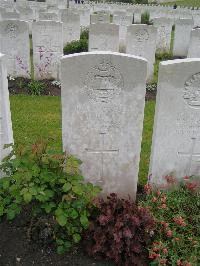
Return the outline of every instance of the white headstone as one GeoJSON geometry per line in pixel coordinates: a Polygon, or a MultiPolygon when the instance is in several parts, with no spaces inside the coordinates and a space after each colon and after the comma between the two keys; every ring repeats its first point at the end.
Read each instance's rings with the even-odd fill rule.
{"type": "Polygon", "coordinates": [[[172,20],[168,18],[161,17],[159,18],[154,18],[153,21],[154,26],[156,27],[158,31],[157,36],[157,51],[160,52],[168,52],[170,51],[171,35],[173,22],[172,20]]]}
{"type": "Polygon", "coordinates": [[[63,40],[62,23],[58,22],[50,21],[39,21],[33,23],[32,31],[33,47],[33,52],[34,74],[36,79],[59,79],[60,59],[63,53],[63,40]]]}
{"type": "MultiPolygon", "coordinates": [[[[6,68],[6,56],[0,54],[0,163],[4,157],[8,155],[11,150],[10,148],[4,149],[4,145],[14,143],[13,138],[12,126],[10,110],[9,94],[8,89],[7,73],[6,68]]],[[[2,176],[2,173],[0,173],[0,176],[2,176]]]]}
{"type": "Polygon", "coordinates": [[[58,15],[55,13],[41,12],[39,14],[39,20],[47,20],[58,21],[58,15]]]}
{"type": "Polygon", "coordinates": [[[67,16],[64,12],[61,16],[61,20],[63,23],[63,43],[64,45],[69,42],[80,39],[80,15],[78,14],[72,13],[68,13],[67,16]]]}
{"type": "Polygon", "coordinates": [[[200,95],[199,91],[200,85],[200,59],[178,59],[180,60],[167,61],[160,63],[159,74],[159,80],[157,96],[152,147],[150,169],[149,173],[153,176],[151,182],[158,184],[164,183],[163,177],[170,174],[174,175],[178,178],[182,178],[187,175],[200,175],[200,95]]]}
{"type": "Polygon", "coordinates": [[[119,26],[114,24],[110,24],[98,23],[96,24],[91,24],[89,30],[89,51],[98,51],[96,50],[103,51],[107,51],[118,52],[119,50],[119,26]]]}
{"type": "Polygon", "coordinates": [[[200,58],[200,28],[196,28],[191,31],[190,40],[189,44],[188,55],[187,57],[192,58],[200,58]]]}
{"type": "Polygon", "coordinates": [[[8,74],[14,77],[19,77],[17,76],[26,77],[30,77],[30,55],[29,32],[29,28],[28,23],[24,21],[14,20],[6,20],[0,22],[0,52],[6,54],[7,56],[7,70],[8,74]]]}
{"type": "Polygon", "coordinates": [[[80,25],[83,27],[88,27],[90,24],[90,9],[81,9],[80,12],[80,25]]]}
{"type": "Polygon", "coordinates": [[[61,62],[61,68],[62,128],[63,149],[81,159],[83,162],[81,169],[86,180],[102,186],[104,195],[113,192],[118,193],[119,196],[135,198],[136,194],[141,143],[145,98],[145,87],[147,67],[147,63],[144,59],[125,54],[105,52],[96,52],[94,53],[85,53],[67,56],[64,57],[61,62]],[[73,77],[76,72],[76,79],[73,77]]]}
{"type": "Polygon", "coordinates": [[[154,70],[155,57],[156,47],[156,43],[157,29],[153,26],[151,26],[143,24],[133,24],[135,25],[128,26],[127,29],[126,49],[126,53],[131,54],[138,56],[143,57],[148,60],[148,80],[151,80],[153,76],[154,70]]]}
{"type": "Polygon", "coordinates": [[[110,23],[110,14],[103,14],[99,13],[97,14],[92,14],[91,17],[91,23],[110,23]]]}
{"type": "Polygon", "coordinates": [[[188,52],[190,38],[190,34],[194,24],[192,19],[180,19],[176,21],[175,22],[175,31],[174,38],[173,55],[176,56],[187,56],[188,52]]]}
{"type": "Polygon", "coordinates": [[[2,20],[6,20],[15,19],[15,20],[20,19],[20,14],[16,12],[3,12],[1,15],[2,20]]]}
{"type": "Polygon", "coordinates": [[[114,24],[119,25],[119,34],[120,44],[122,47],[125,46],[126,37],[127,33],[127,26],[131,25],[133,21],[133,16],[129,15],[121,16],[123,15],[114,15],[113,18],[113,23],[116,23],[114,24]]]}

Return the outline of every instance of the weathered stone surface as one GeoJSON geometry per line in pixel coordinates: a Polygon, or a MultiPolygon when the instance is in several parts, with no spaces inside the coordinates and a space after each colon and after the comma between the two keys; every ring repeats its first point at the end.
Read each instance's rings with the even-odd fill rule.
{"type": "Polygon", "coordinates": [[[119,26],[114,24],[96,23],[98,24],[91,24],[89,30],[89,51],[95,51],[99,50],[100,51],[107,51],[118,52],[119,50],[119,26]]]}
{"type": "Polygon", "coordinates": [[[63,53],[63,32],[62,23],[58,22],[50,21],[39,21],[33,23],[32,30],[33,48],[33,52],[34,74],[36,79],[54,79],[58,80],[59,78],[60,59],[63,53]]]}
{"type": "Polygon", "coordinates": [[[69,42],[80,39],[80,16],[79,14],[71,13],[65,14],[67,13],[62,13],[61,18],[62,23],[63,21],[63,45],[64,45],[69,42]]]}
{"type": "Polygon", "coordinates": [[[7,70],[8,74],[14,77],[20,76],[23,77],[30,77],[30,56],[29,33],[29,28],[28,23],[24,21],[12,20],[6,20],[0,22],[0,52],[6,54],[7,56],[7,70]]]}
{"type": "Polygon", "coordinates": [[[192,19],[180,19],[175,22],[175,31],[174,38],[173,55],[176,56],[187,56],[188,52],[190,37],[191,31],[193,27],[194,23],[192,19]]]}
{"type": "Polygon", "coordinates": [[[159,80],[157,97],[156,102],[156,107],[152,148],[150,169],[149,173],[152,174],[152,182],[156,184],[161,184],[163,181],[163,177],[169,174],[174,174],[177,178],[181,178],[187,175],[200,175],[200,88],[200,59],[185,59],[183,60],[178,60],[168,61],[160,63],[159,80]]]}
{"type": "Polygon", "coordinates": [[[170,51],[171,35],[172,28],[173,22],[173,20],[168,18],[161,17],[159,18],[154,18],[153,21],[154,26],[156,27],[158,32],[157,35],[157,51],[162,53],[163,52],[168,52],[170,51]]]}
{"type": "Polygon", "coordinates": [[[91,17],[91,23],[110,23],[110,14],[99,13],[97,14],[92,14],[91,17]]]}
{"type": "Polygon", "coordinates": [[[200,58],[200,28],[196,28],[191,31],[190,39],[188,51],[188,56],[186,57],[193,58],[200,58]]]}
{"type": "Polygon", "coordinates": [[[142,133],[145,95],[145,83],[147,71],[147,61],[141,58],[119,53],[101,52],[92,52],[66,56],[61,61],[61,67],[62,127],[63,149],[81,159],[83,162],[81,169],[86,180],[102,186],[104,195],[115,192],[124,197],[130,196],[135,198],[137,188],[138,172],[142,133]],[[76,78],[73,77],[76,72],[76,78]]]}
{"type": "Polygon", "coordinates": [[[135,25],[128,26],[127,29],[126,49],[126,53],[131,54],[138,56],[143,57],[148,60],[148,80],[151,80],[153,76],[154,70],[155,55],[156,49],[156,42],[157,30],[154,26],[150,26],[145,24],[133,24],[135,25]]]}
{"type": "MultiPolygon", "coordinates": [[[[11,120],[10,107],[9,97],[8,86],[7,76],[6,65],[6,56],[0,54],[0,163],[4,157],[8,155],[11,149],[11,148],[4,149],[4,145],[6,144],[10,144],[14,142],[13,139],[12,124],[11,120]]],[[[0,176],[1,178],[2,174],[0,171],[0,176]]]]}

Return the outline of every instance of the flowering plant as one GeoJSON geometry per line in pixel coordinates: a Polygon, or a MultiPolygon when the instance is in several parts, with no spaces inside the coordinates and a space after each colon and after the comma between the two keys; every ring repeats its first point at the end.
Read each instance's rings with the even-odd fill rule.
{"type": "Polygon", "coordinates": [[[142,204],[143,207],[149,207],[149,209],[156,221],[156,226],[153,244],[149,247],[149,257],[152,261],[152,265],[172,265],[185,266],[200,265],[200,196],[199,184],[196,178],[185,176],[178,187],[178,181],[171,175],[165,177],[167,190],[161,189],[163,190],[155,189],[149,183],[144,187],[147,195],[146,200],[142,204]]]}

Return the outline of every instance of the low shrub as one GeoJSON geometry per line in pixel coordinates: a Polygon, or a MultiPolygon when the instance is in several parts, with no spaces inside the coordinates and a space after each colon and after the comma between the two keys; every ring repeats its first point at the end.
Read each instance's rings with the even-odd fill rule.
{"type": "Polygon", "coordinates": [[[67,44],[64,48],[64,54],[66,55],[75,53],[86,52],[88,51],[88,43],[87,39],[79,39],[81,40],[73,41],[67,44]]]}
{"type": "Polygon", "coordinates": [[[84,39],[88,40],[89,38],[89,29],[87,28],[82,31],[81,32],[80,39],[84,39]]]}
{"type": "Polygon", "coordinates": [[[97,206],[96,213],[92,216],[91,216],[89,228],[84,237],[85,241],[86,249],[89,255],[96,258],[101,257],[114,260],[117,265],[143,265],[140,263],[141,255],[145,255],[147,243],[151,242],[151,237],[154,221],[150,214],[146,208],[138,208],[136,204],[130,199],[127,200],[118,198],[116,194],[112,194],[106,198],[108,200],[99,199],[96,205],[97,206]]]}
{"type": "Polygon", "coordinates": [[[82,232],[87,228],[89,224],[88,220],[93,204],[92,202],[99,192],[100,188],[84,182],[83,176],[79,172],[80,161],[63,153],[58,154],[48,150],[48,143],[42,140],[35,143],[29,148],[22,147],[17,150],[14,148],[10,155],[5,158],[2,163],[0,169],[7,175],[0,180],[0,217],[5,216],[8,220],[12,220],[23,211],[28,209],[31,214],[30,231],[34,231],[34,225],[40,224],[45,215],[48,216],[48,226],[51,228],[47,230],[51,233],[52,239],[57,245],[57,249],[58,253],[62,253],[70,248],[71,246],[80,241],[82,232]]]}
{"type": "Polygon", "coordinates": [[[45,86],[43,82],[41,81],[32,79],[28,84],[28,90],[31,95],[37,95],[37,96],[41,95],[44,90],[45,90],[45,86]]]}
{"type": "Polygon", "coordinates": [[[64,53],[65,55],[70,54],[83,52],[87,52],[88,50],[88,45],[89,31],[90,30],[86,29],[85,30],[81,32],[80,40],[69,42],[71,43],[66,44],[66,46],[64,48],[64,53]]]}
{"type": "Polygon", "coordinates": [[[154,22],[150,21],[150,16],[149,12],[145,11],[147,12],[142,13],[141,16],[141,24],[143,24],[152,25],[153,23],[154,22]]]}
{"type": "Polygon", "coordinates": [[[148,207],[156,221],[154,240],[149,249],[149,257],[152,261],[152,265],[167,265],[190,266],[200,265],[200,193],[199,184],[194,177],[185,177],[179,185],[178,181],[172,176],[166,176],[166,180],[167,182],[165,188],[161,190],[157,189],[152,189],[151,185],[146,185],[147,196],[141,207],[148,207]]]}

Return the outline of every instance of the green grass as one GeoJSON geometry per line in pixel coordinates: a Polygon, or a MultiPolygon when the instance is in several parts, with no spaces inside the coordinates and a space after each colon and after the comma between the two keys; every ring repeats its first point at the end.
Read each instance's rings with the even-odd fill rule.
{"type": "Polygon", "coordinates": [[[163,3],[163,5],[174,5],[176,2],[177,6],[183,6],[196,7],[200,7],[200,0],[178,0],[176,1],[170,1],[166,3],[163,3]]]}
{"type": "MultiPolygon", "coordinates": [[[[40,138],[54,138],[51,142],[51,147],[58,151],[62,151],[61,124],[61,106],[60,97],[44,96],[29,96],[20,95],[16,96],[10,96],[11,110],[12,119],[15,145],[27,145],[32,143],[36,140],[40,138]]],[[[145,184],[148,173],[149,162],[151,143],[153,122],[155,102],[151,101],[146,103],[145,111],[144,126],[142,147],[140,167],[139,180],[140,184],[145,184]]]]}
{"type": "Polygon", "coordinates": [[[61,114],[60,97],[46,96],[29,96],[20,95],[16,96],[11,96],[10,99],[12,120],[13,126],[14,138],[15,144],[20,145],[27,145],[34,142],[39,138],[52,138],[56,141],[51,141],[52,147],[61,152],[61,114]]]}

